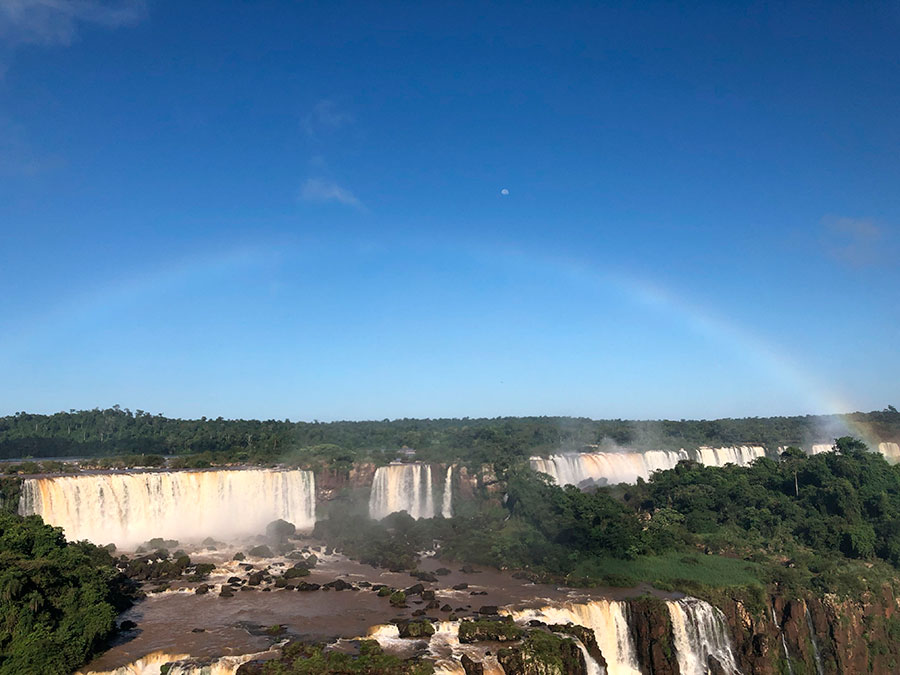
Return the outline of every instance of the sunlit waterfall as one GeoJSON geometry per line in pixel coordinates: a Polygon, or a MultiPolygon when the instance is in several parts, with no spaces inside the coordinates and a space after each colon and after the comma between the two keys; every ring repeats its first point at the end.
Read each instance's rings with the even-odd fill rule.
{"type": "Polygon", "coordinates": [[[164,666],[170,665],[165,672],[169,675],[235,675],[242,664],[251,660],[268,655],[269,651],[233,656],[225,656],[205,663],[203,659],[195,663],[188,654],[168,653],[164,651],[156,651],[127,665],[108,671],[78,671],[77,675],[160,675],[164,666]]]}
{"type": "Polygon", "coordinates": [[[809,454],[814,455],[832,451],[834,446],[830,443],[825,444],[812,444],[809,454]]]}
{"type": "Polygon", "coordinates": [[[508,612],[516,622],[524,622],[537,620],[550,624],[562,624],[571,623],[592,629],[601,652],[607,663],[607,674],[612,675],[640,675],[641,671],[628,623],[626,603],[608,600],[596,600],[585,603],[568,603],[557,606],[546,606],[539,609],[531,609],[508,612]]]}
{"type": "Polygon", "coordinates": [[[531,457],[530,462],[533,469],[549,475],[560,485],[570,484],[578,486],[585,481],[601,481],[605,479],[608,484],[625,483],[635,483],[639,477],[647,480],[653,471],[673,469],[680,460],[693,459],[708,466],[723,466],[728,463],[746,466],[754,460],[765,455],[765,449],[760,446],[736,446],[718,448],[702,447],[695,451],[661,451],[657,450],[641,452],[632,451],[576,453],[550,456],[549,458],[531,457]]]}
{"type": "Polygon", "coordinates": [[[705,675],[711,672],[709,662],[711,657],[715,659],[723,672],[731,674],[740,673],[732,648],[725,619],[721,611],[704,601],[689,596],[677,601],[667,601],[672,627],[677,660],[681,675],[705,675]]]}
{"type": "Polygon", "coordinates": [[[900,446],[898,443],[890,442],[883,442],[878,444],[878,450],[885,458],[889,462],[893,464],[900,463],[900,446]]]}
{"type": "Polygon", "coordinates": [[[20,513],[41,515],[46,522],[62,527],[69,540],[87,539],[98,544],[113,542],[122,547],[129,547],[156,537],[180,540],[199,540],[210,536],[224,538],[262,533],[269,522],[280,517],[301,528],[311,528],[315,522],[315,479],[311,471],[260,470],[183,471],[80,475],[25,480],[20,505],[20,513]]]}
{"type": "Polygon", "coordinates": [[[735,464],[739,466],[747,466],[756,459],[765,456],[765,449],[760,446],[736,446],[715,448],[703,446],[696,451],[698,461],[703,464],[709,466],[723,466],[727,464],[735,464]]]}
{"type": "Polygon", "coordinates": [[[646,452],[604,452],[555,455],[548,458],[533,457],[530,461],[533,469],[549,475],[560,485],[571,484],[576,486],[587,480],[598,481],[604,478],[609,484],[624,483],[635,483],[638,477],[647,479],[653,471],[673,468],[679,461],[690,458],[684,451],[650,451],[646,452]]]}
{"type": "Polygon", "coordinates": [[[430,465],[424,464],[412,463],[410,464],[396,464],[380,467],[376,470],[369,502],[369,513],[371,518],[380,519],[398,511],[405,511],[414,518],[432,518],[435,513],[432,484],[432,474],[430,465]]]}
{"type": "Polygon", "coordinates": [[[444,487],[442,501],[441,515],[445,518],[451,518],[453,514],[452,509],[452,478],[453,466],[448,464],[444,487]]]}

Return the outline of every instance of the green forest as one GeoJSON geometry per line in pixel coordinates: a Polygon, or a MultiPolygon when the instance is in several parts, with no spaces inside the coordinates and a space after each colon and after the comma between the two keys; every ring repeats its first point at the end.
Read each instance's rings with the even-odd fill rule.
{"type": "Polygon", "coordinates": [[[0,510],[0,675],[71,673],[96,653],[103,650],[116,629],[116,616],[133,602],[134,592],[128,581],[115,567],[115,562],[108,551],[87,542],[66,543],[61,529],[45,525],[38,516],[21,517],[0,510]]]}
{"type": "MultiPolygon", "coordinates": [[[[198,463],[235,462],[263,463],[281,461],[312,462],[323,456],[347,462],[362,460],[390,461],[401,448],[414,448],[420,460],[458,460],[473,466],[484,463],[511,463],[529,455],[580,449],[586,445],[604,442],[644,449],[695,448],[699,446],[752,444],[770,447],[828,442],[846,433],[843,420],[837,416],[806,416],[707,420],[653,421],[604,420],[560,417],[519,417],[463,419],[404,419],[375,421],[297,422],[273,420],[179,419],[116,407],[103,410],[73,411],[44,415],[21,412],[0,419],[0,459],[20,458],[146,456],[190,456],[198,463]]],[[[865,428],[870,441],[900,440],[900,413],[890,405],[884,410],[843,416],[853,424],[865,428]]]]}

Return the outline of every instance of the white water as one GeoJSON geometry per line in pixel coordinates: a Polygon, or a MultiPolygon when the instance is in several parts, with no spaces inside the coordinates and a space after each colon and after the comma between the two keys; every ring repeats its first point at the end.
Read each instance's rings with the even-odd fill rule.
{"type": "Polygon", "coordinates": [[[435,514],[432,485],[432,474],[430,465],[415,463],[409,464],[396,464],[380,467],[376,470],[369,502],[369,514],[372,519],[381,519],[394,512],[405,511],[414,518],[432,518],[435,514]]]}
{"type": "Polygon", "coordinates": [[[698,461],[706,466],[723,466],[727,464],[735,464],[739,466],[747,466],[755,460],[761,457],[765,456],[765,449],[760,446],[737,446],[714,448],[704,446],[697,449],[698,461]]]}
{"type": "Polygon", "coordinates": [[[812,646],[813,654],[816,667],[817,675],[824,675],[824,670],[820,652],[818,646],[814,627],[808,607],[805,604],[805,616],[812,646]]]}
{"type": "Polygon", "coordinates": [[[827,452],[831,452],[833,449],[833,444],[829,443],[825,444],[812,444],[809,454],[811,455],[815,455],[827,452]]]}
{"type": "Polygon", "coordinates": [[[726,623],[721,611],[704,601],[689,596],[680,600],[666,602],[672,623],[673,635],[677,659],[681,675],[705,675],[710,672],[708,664],[711,656],[719,663],[726,673],[736,674],[740,673],[732,648],[726,623]]]}
{"type": "Polygon", "coordinates": [[[673,468],[679,461],[690,458],[684,451],[650,451],[646,452],[604,452],[555,455],[548,458],[532,457],[530,461],[532,468],[536,471],[548,474],[560,485],[570,484],[578,486],[584,481],[605,479],[609,484],[624,483],[636,483],[638,476],[646,480],[653,471],[673,468]]]}
{"type": "MultiPolygon", "coordinates": [[[[603,600],[596,600],[586,603],[575,603],[509,612],[515,621],[522,622],[537,620],[550,624],[560,624],[571,623],[592,629],[601,652],[607,663],[607,674],[612,675],[640,675],[641,671],[638,662],[628,623],[626,602],[603,600]]],[[[591,662],[599,669],[599,665],[591,658],[591,662]]]]}
{"type": "Polygon", "coordinates": [[[441,515],[445,518],[451,518],[453,514],[452,507],[452,476],[453,466],[448,464],[443,493],[441,515]]]}
{"type": "Polygon", "coordinates": [[[299,528],[311,528],[315,523],[315,478],[310,471],[259,470],[184,471],[80,475],[25,480],[20,505],[20,513],[37,514],[50,524],[62,527],[68,540],[86,539],[99,544],[113,542],[118,546],[128,548],[157,537],[187,541],[210,537],[227,538],[264,533],[267,523],[279,518],[289,521],[299,528]]]}
{"type": "Polygon", "coordinates": [[[270,654],[270,652],[261,652],[242,655],[221,657],[205,665],[193,662],[190,655],[158,651],[150,654],[129,664],[110,671],[78,671],[77,675],[159,675],[162,667],[167,664],[172,664],[168,671],[168,675],[234,675],[240,666],[249,661],[270,654]]]}
{"type": "Polygon", "coordinates": [[[900,446],[898,443],[890,442],[883,442],[878,444],[878,450],[885,458],[889,462],[893,464],[900,463],[900,446]]]}
{"type": "Polygon", "coordinates": [[[793,670],[788,647],[783,630],[777,619],[774,604],[771,608],[772,617],[774,625],[778,629],[782,645],[785,661],[789,675],[793,675],[793,670]]]}
{"type": "Polygon", "coordinates": [[[585,481],[598,481],[604,478],[609,484],[626,483],[635,483],[639,477],[646,480],[654,471],[672,469],[682,460],[694,459],[708,466],[723,466],[730,463],[745,467],[754,460],[765,455],[765,449],[760,446],[736,446],[720,448],[702,447],[690,453],[686,451],[606,452],[577,453],[552,456],[548,458],[534,457],[530,459],[531,467],[536,471],[549,474],[558,485],[570,484],[578,486],[585,481]]]}

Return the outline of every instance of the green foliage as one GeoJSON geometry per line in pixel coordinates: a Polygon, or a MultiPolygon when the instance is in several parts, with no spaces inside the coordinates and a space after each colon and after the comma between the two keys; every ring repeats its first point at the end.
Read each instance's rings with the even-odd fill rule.
{"type": "Polygon", "coordinates": [[[428,662],[404,661],[397,657],[385,654],[375,641],[365,640],[360,643],[358,656],[334,651],[325,651],[322,645],[310,645],[297,642],[291,643],[284,648],[280,658],[265,662],[257,672],[261,675],[371,675],[377,673],[381,675],[430,675],[433,671],[433,666],[428,662]]]}
{"type": "Polygon", "coordinates": [[[481,641],[489,641],[502,642],[519,640],[525,632],[513,622],[505,620],[481,620],[463,620],[459,626],[459,640],[463,643],[473,643],[481,641]]]}
{"type": "Polygon", "coordinates": [[[102,649],[115,630],[115,616],[130,603],[125,579],[118,573],[108,551],[85,542],[66,543],[60,529],[44,525],[38,516],[21,517],[0,512],[0,671],[3,675],[71,673],[102,649]]]}

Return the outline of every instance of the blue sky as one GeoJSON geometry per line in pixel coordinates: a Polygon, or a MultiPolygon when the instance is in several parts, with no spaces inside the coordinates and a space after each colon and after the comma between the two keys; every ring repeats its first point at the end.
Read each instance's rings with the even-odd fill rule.
{"type": "Polygon", "coordinates": [[[0,14],[0,414],[113,405],[175,415],[311,419],[558,414],[631,418],[748,416],[878,409],[898,401],[900,322],[900,11],[895,3],[696,4],[686,10],[669,3],[349,3],[6,0],[0,14]]]}

